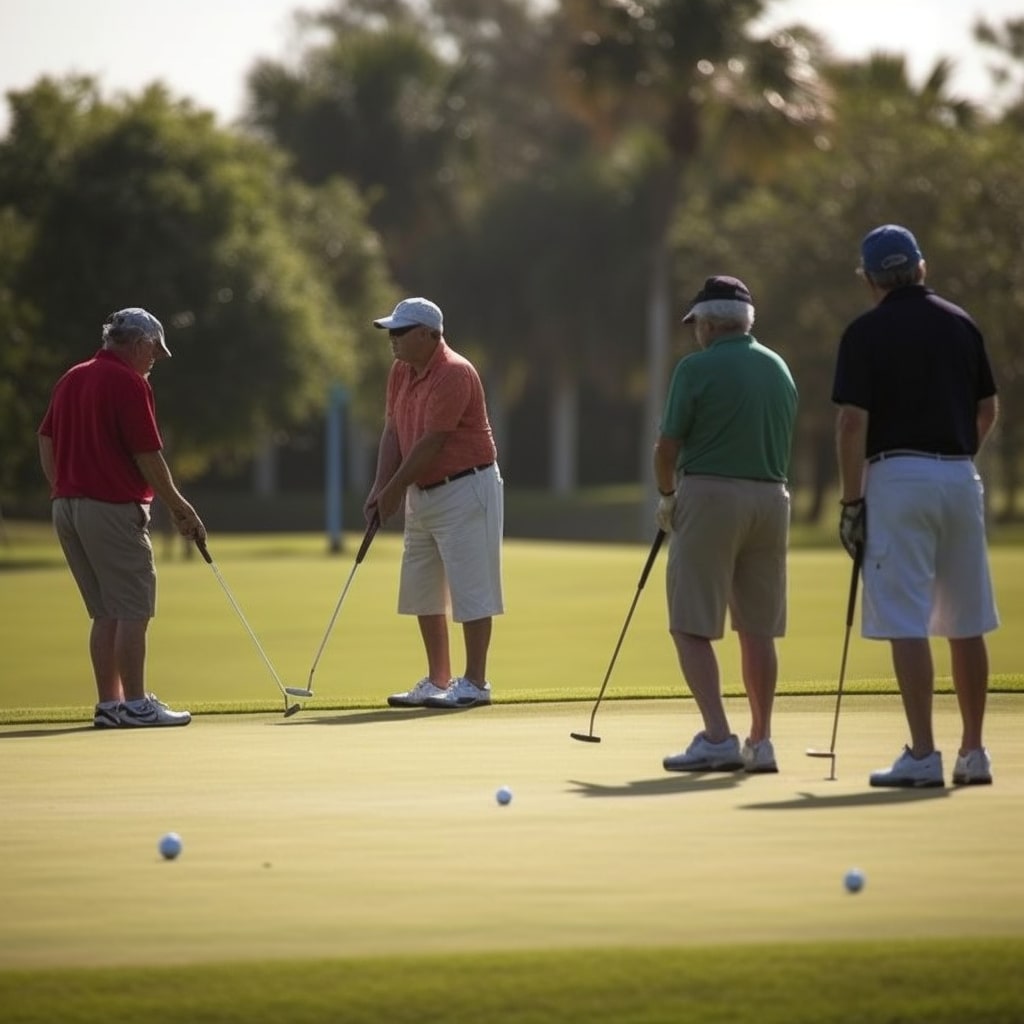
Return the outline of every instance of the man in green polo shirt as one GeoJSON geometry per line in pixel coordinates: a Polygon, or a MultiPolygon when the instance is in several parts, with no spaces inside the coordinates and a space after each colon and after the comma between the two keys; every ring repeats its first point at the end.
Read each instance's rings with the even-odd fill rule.
{"type": "Polygon", "coordinates": [[[749,289],[736,277],[709,277],[682,321],[693,325],[700,350],[682,359],[674,369],[654,456],[654,473],[661,497],[657,514],[658,526],[670,534],[667,580],[669,624],[682,672],[704,722],[686,750],[663,759],[666,771],[778,771],[771,739],[771,717],[778,672],[775,638],[784,635],[786,622],[786,564],[790,507],[787,477],[798,393],[785,361],[750,335],[755,312],[749,289]],[[723,636],[727,608],[740,645],[743,680],[751,712],[750,731],[742,747],[730,727],[721,696],[719,669],[712,642],[723,636]]]}

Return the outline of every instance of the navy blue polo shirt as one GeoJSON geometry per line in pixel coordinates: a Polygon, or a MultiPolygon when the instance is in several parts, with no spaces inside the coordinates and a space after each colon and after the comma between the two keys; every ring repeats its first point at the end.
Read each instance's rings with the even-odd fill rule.
{"type": "Polygon", "coordinates": [[[923,285],[911,285],[890,291],[877,306],[851,321],[840,341],[832,394],[833,403],[858,407],[869,412],[866,458],[883,451],[906,449],[953,455],[974,455],[978,448],[976,415],[978,402],[997,393],[981,332],[970,315],[923,285]]]}

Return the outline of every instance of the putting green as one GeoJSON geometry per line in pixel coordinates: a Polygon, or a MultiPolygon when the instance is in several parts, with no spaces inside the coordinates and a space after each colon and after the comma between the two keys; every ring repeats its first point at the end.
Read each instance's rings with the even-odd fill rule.
{"type": "MultiPolygon", "coordinates": [[[[5,895],[0,927],[0,967],[185,964],[224,961],[350,957],[428,951],[625,947],[1021,935],[1024,768],[1024,697],[992,695],[986,739],[994,757],[995,786],[910,792],[871,790],[866,775],[895,756],[906,734],[898,698],[849,696],[842,706],[837,781],[827,781],[828,762],[805,757],[807,746],[828,746],[834,703],[831,698],[783,698],[778,703],[774,738],[782,772],[775,776],[665,774],[660,757],[683,746],[697,726],[691,701],[620,701],[601,706],[595,726],[602,744],[574,743],[568,733],[587,729],[590,704],[503,705],[457,713],[384,710],[200,717],[187,729],[101,733],[78,725],[0,726],[5,769],[0,778],[4,822],[0,859],[5,895]],[[182,835],[185,849],[177,861],[161,860],[156,842],[169,829],[182,835]],[[844,891],[843,875],[851,865],[864,869],[868,883],[857,896],[844,891]],[[503,784],[514,790],[511,805],[499,807],[493,794],[503,784]]],[[[941,695],[936,702],[936,733],[950,775],[959,733],[955,702],[941,695]]],[[[745,704],[730,700],[734,729],[747,727],[745,704]]]]}

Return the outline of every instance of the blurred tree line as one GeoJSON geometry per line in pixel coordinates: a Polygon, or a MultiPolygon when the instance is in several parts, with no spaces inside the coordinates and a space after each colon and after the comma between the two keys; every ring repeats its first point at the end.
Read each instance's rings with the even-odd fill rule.
{"type": "Polygon", "coordinates": [[[949,62],[939,60],[922,86],[911,82],[903,57],[880,54],[856,63],[836,61],[821,38],[800,25],[766,36],[755,27],[768,4],[758,0],[472,0],[342,0],[317,12],[295,14],[301,46],[288,64],[261,60],[250,70],[244,123],[228,128],[156,83],[137,96],[104,98],[90,78],[45,79],[8,97],[11,127],[0,148],[0,501],[42,494],[34,433],[58,373],[96,349],[103,316],[122,305],[144,305],[163,319],[174,358],[154,379],[169,458],[182,481],[237,474],[258,455],[319,431],[331,384],[344,384],[353,428],[372,460],[390,351],[369,324],[404,294],[426,294],[443,305],[450,344],[475,360],[484,376],[508,485],[567,493],[581,486],[649,480],[650,450],[671,367],[690,341],[678,315],[708,273],[733,273],[752,286],[758,315],[754,333],[788,359],[802,396],[791,480],[815,518],[833,480],[831,374],[839,332],[869,299],[853,274],[860,237],[879,222],[899,221],[914,229],[928,260],[930,284],[974,313],[986,335],[1004,404],[990,458],[1010,516],[1017,510],[1024,409],[1024,274],[1019,257],[1024,230],[1024,20],[976,27],[976,38],[990,48],[1004,99],[998,111],[979,109],[951,94],[949,62]]]}

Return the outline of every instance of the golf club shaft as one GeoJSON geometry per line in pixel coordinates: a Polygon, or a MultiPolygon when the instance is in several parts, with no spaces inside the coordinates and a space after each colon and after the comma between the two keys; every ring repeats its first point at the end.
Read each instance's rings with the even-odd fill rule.
{"type": "Polygon", "coordinates": [[[313,661],[309,674],[307,685],[307,691],[312,694],[314,675],[320,659],[358,567],[365,557],[372,541],[380,525],[380,517],[376,509],[366,529],[352,568],[331,617],[313,661]]]}
{"type": "Polygon", "coordinates": [[[285,700],[286,713],[288,709],[288,696],[283,684],[241,609],[208,550],[204,539],[196,539],[195,543],[205,561],[209,564],[217,579],[264,661],[285,700]]]}
{"type": "Polygon", "coordinates": [[[834,758],[836,743],[840,708],[843,692],[848,650],[854,617],[858,584],[863,557],[863,546],[858,544],[853,561],[847,609],[844,641],[837,687],[837,696],[830,748],[830,753],[834,758]]]}
{"type": "Polygon", "coordinates": [[[664,540],[666,535],[665,531],[658,529],[644,566],[626,618],[615,647],[591,714],[589,732],[593,735],[594,721],[616,661],[641,593],[645,585],[655,560],[664,540]]]}

